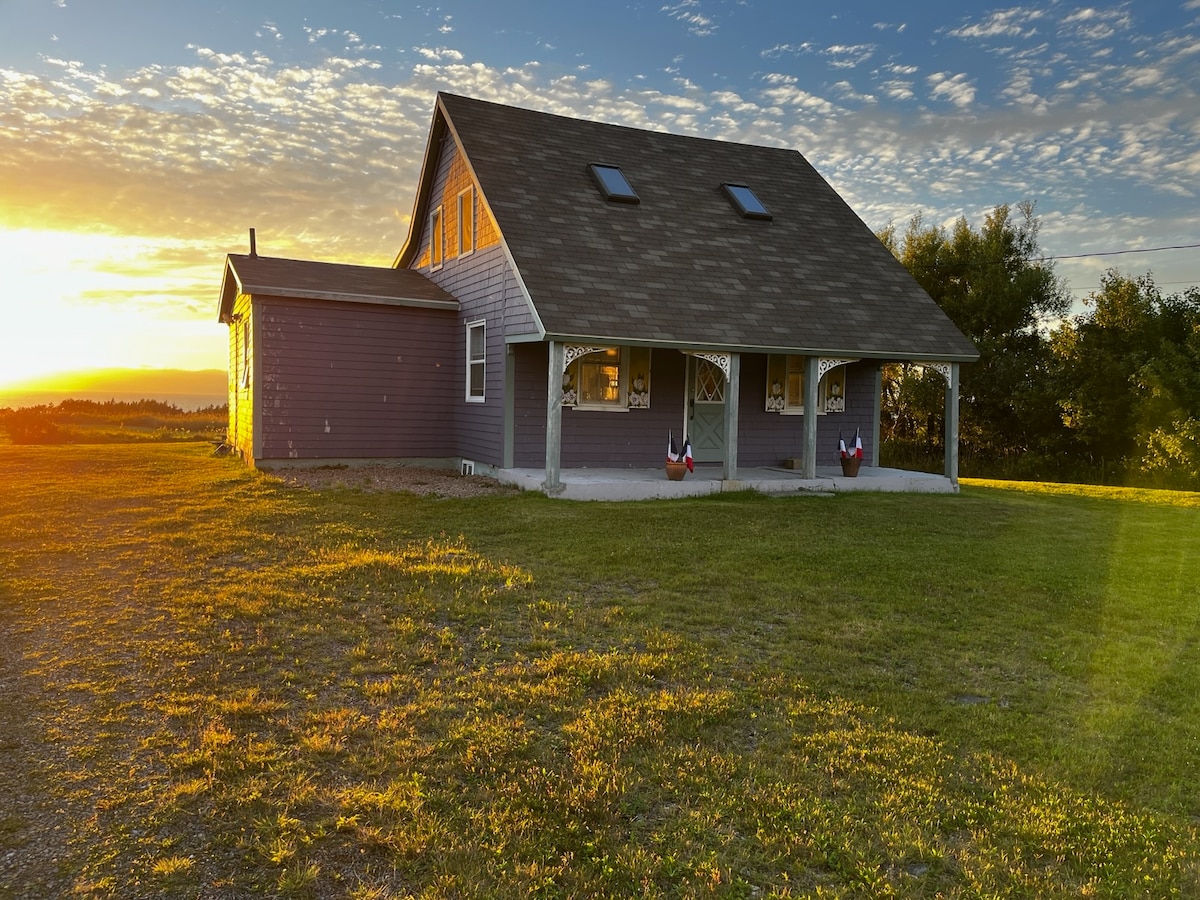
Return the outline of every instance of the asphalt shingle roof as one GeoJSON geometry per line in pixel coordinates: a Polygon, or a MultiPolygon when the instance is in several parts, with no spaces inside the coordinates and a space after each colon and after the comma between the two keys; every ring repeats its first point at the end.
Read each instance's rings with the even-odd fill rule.
{"type": "Polygon", "coordinates": [[[281,296],[311,299],[456,309],[460,306],[454,297],[415,270],[364,266],[236,254],[228,254],[221,292],[221,320],[229,314],[238,293],[281,296]]]}
{"type": "Polygon", "coordinates": [[[654,340],[676,344],[741,349],[770,348],[884,358],[971,360],[978,352],[856,214],[797,151],[673,135],[553,115],[441,93],[435,118],[444,116],[463,151],[548,335],[613,340],[654,340]],[[591,162],[619,166],[640,198],[637,204],[605,201],[587,169],[591,162]],[[773,216],[770,221],[741,218],[721,189],[722,182],[750,186],[773,216]]]}

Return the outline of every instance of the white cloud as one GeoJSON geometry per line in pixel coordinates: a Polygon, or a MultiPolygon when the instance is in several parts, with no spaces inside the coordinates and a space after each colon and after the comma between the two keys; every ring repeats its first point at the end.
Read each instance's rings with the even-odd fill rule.
{"type": "Polygon", "coordinates": [[[421,56],[427,59],[441,61],[445,60],[460,61],[464,59],[463,55],[460,51],[450,48],[443,47],[439,48],[415,47],[412,49],[421,56]]]}
{"type": "Polygon", "coordinates": [[[1134,22],[1125,9],[1100,10],[1088,7],[1076,11],[1064,17],[1061,23],[1063,30],[1085,40],[1094,41],[1108,40],[1118,32],[1128,30],[1134,22]]]}
{"type": "Polygon", "coordinates": [[[876,48],[874,44],[860,44],[856,45],[835,45],[827,47],[821,52],[828,60],[830,65],[835,68],[853,68],[867,61],[873,54],[876,48]]]}
{"type": "Polygon", "coordinates": [[[860,102],[869,103],[873,103],[877,101],[873,95],[861,93],[855,89],[849,81],[840,81],[831,86],[845,99],[860,102]]]}
{"type": "Polygon", "coordinates": [[[799,56],[817,52],[816,46],[811,42],[805,42],[800,44],[790,44],[792,43],[779,44],[760,52],[760,56],[764,58],[771,59],[778,58],[784,55],[788,55],[799,56]]]}
{"type": "Polygon", "coordinates": [[[900,101],[907,101],[915,98],[914,88],[913,82],[901,80],[893,79],[880,82],[879,86],[881,91],[887,96],[892,99],[900,101]]]}
{"type": "Polygon", "coordinates": [[[976,89],[965,73],[952,74],[941,72],[927,76],[927,81],[930,86],[931,97],[947,100],[959,108],[969,107],[974,101],[976,89]]]}
{"type": "Polygon", "coordinates": [[[660,11],[665,13],[671,18],[681,22],[687,27],[688,32],[696,36],[710,36],[717,30],[717,26],[712,18],[701,12],[699,0],[681,0],[677,4],[661,6],[660,11]]]}
{"type": "Polygon", "coordinates": [[[1001,37],[1028,37],[1038,33],[1034,23],[1043,18],[1045,12],[1035,9],[1015,8],[994,11],[982,21],[963,25],[947,32],[950,36],[966,39],[987,39],[1001,37]]]}

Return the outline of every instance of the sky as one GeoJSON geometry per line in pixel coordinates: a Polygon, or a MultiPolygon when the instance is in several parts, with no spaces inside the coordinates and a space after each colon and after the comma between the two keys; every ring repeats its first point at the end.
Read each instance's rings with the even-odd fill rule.
{"type": "Polygon", "coordinates": [[[962,215],[976,228],[995,205],[1035,202],[1042,249],[1081,301],[1109,268],[1151,276],[1166,294],[1200,282],[1200,0],[998,5],[971,1],[806,3],[801,0],[672,0],[644,3],[471,0],[419,3],[378,0],[247,0],[180,4],[153,0],[0,0],[0,384],[52,372],[99,367],[225,368],[228,339],[216,316],[224,255],[248,252],[248,228],[255,227],[259,254],[388,266],[404,241],[437,90],[646,129],[796,149],[811,162],[873,230],[913,219],[949,226],[962,215]]]}

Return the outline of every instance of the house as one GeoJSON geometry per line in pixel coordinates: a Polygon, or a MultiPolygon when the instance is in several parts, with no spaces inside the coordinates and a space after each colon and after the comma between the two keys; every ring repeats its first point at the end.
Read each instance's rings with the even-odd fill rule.
{"type": "Polygon", "coordinates": [[[738,469],[796,461],[810,479],[819,465],[837,465],[837,435],[861,433],[868,463],[877,461],[882,363],[905,360],[933,367],[947,377],[947,476],[957,483],[957,370],[978,352],[826,181],[797,151],[674,135],[558,116],[442,93],[436,100],[408,236],[390,269],[261,257],[252,251],[226,257],[219,316],[230,328],[230,439],[254,466],[375,459],[470,464],[477,473],[530,468],[544,471],[544,490],[558,491],[563,471],[579,467],[661,467],[669,434],[690,439],[696,464],[720,466],[725,479],[736,480],[738,469]]]}

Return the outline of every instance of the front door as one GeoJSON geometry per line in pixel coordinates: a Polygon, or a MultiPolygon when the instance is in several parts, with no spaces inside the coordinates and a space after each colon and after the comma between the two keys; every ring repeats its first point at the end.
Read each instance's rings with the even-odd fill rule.
{"type": "Polygon", "coordinates": [[[693,457],[696,462],[723,462],[725,457],[725,404],[726,378],[721,368],[708,360],[689,355],[688,436],[691,440],[693,457]]]}

